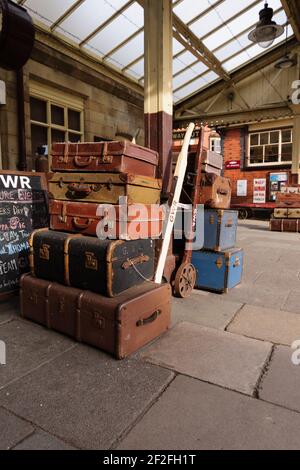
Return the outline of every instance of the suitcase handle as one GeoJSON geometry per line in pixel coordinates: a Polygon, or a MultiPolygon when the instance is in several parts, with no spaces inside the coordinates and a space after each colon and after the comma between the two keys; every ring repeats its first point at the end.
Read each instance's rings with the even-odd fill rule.
{"type": "Polygon", "coordinates": [[[72,220],[72,223],[76,229],[81,230],[83,230],[88,228],[92,225],[93,221],[92,219],[87,219],[86,223],[80,222],[80,219],[76,217],[75,216],[72,220]]]}
{"type": "Polygon", "coordinates": [[[228,191],[229,190],[222,189],[218,189],[217,193],[221,195],[226,196],[229,194],[228,191]]]}
{"type": "Polygon", "coordinates": [[[84,157],[76,156],[74,160],[75,165],[78,167],[85,167],[89,166],[92,162],[94,158],[93,156],[88,157],[84,157]]]}
{"type": "Polygon", "coordinates": [[[157,310],[157,311],[153,313],[150,317],[146,318],[147,319],[139,320],[136,324],[136,326],[139,327],[150,324],[157,320],[157,319],[161,314],[162,313],[161,310],[157,310]]]}
{"type": "Polygon", "coordinates": [[[89,185],[82,182],[80,183],[72,183],[68,185],[68,190],[75,193],[79,193],[84,194],[87,196],[91,194],[93,192],[97,192],[101,189],[101,185],[93,184],[89,185]]]}
{"type": "Polygon", "coordinates": [[[126,270],[133,266],[147,262],[150,260],[150,257],[145,255],[141,255],[141,256],[132,259],[128,259],[127,261],[123,263],[122,267],[125,271],[126,270]]]}

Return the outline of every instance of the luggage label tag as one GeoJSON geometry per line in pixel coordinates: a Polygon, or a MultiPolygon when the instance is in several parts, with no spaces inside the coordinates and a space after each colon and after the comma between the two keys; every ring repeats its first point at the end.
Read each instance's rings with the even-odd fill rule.
{"type": "Polygon", "coordinates": [[[98,270],[98,260],[93,252],[85,252],[85,268],[89,270],[99,271],[98,270]]]}
{"type": "Polygon", "coordinates": [[[51,246],[46,244],[43,244],[40,249],[39,251],[39,255],[40,259],[47,261],[51,260],[50,259],[50,250],[51,246]]]}

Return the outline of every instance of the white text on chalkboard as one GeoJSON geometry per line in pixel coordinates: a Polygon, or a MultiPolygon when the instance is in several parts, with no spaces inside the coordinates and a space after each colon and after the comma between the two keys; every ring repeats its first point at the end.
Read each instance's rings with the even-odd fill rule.
{"type": "Polygon", "coordinates": [[[25,176],[18,176],[4,175],[0,175],[0,179],[4,187],[4,188],[8,189],[10,188],[17,189],[20,181],[21,190],[22,189],[31,189],[30,178],[25,176]]]}

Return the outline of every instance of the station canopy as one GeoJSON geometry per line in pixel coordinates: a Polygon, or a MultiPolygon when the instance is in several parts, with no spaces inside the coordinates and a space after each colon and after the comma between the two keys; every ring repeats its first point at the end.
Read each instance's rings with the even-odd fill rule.
{"type": "MultiPolygon", "coordinates": [[[[262,0],[173,0],[174,26],[173,49],[173,78],[174,102],[178,103],[215,82],[224,74],[229,74],[285,41],[285,35],[280,36],[269,49],[264,49],[250,42],[248,35],[258,22],[258,13],[264,6],[262,0]],[[193,47],[189,47],[190,42],[188,38],[183,39],[180,25],[196,39],[199,47],[209,51],[209,62],[201,60],[201,55],[193,47]]],[[[26,8],[38,25],[74,44],[79,48],[99,58],[99,62],[116,69],[127,77],[143,86],[144,80],[144,14],[142,1],[124,0],[14,0],[26,8]]],[[[279,24],[283,25],[287,23],[287,18],[280,0],[269,0],[269,6],[274,9],[274,20],[279,24]]],[[[288,28],[288,37],[294,35],[290,24],[288,28]]]]}

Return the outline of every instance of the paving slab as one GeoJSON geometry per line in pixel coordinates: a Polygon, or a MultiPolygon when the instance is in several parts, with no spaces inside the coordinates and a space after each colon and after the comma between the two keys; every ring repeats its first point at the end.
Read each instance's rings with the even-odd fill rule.
{"type": "Polygon", "coordinates": [[[295,340],[300,338],[300,315],[293,313],[280,310],[257,307],[250,305],[245,305],[242,309],[236,316],[228,328],[229,332],[278,344],[290,346],[295,340]]]}
{"type": "Polygon", "coordinates": [[[14,446],[19,442],[34,432],[34,428],[30,424],[23,420],[15,416],[11,413],[0,407],[0,450],[6,450],[10,449],[14,446]]]}
{"type": "Polygon", "coordinates": [[[231,290],[226,295],[227,300],[238,302],[245,304],[250,304],[255,306],[279,309],[283,306],[290,292],[289,286],[276,286],[276,290],[273,286],[255,285],[255,286],[251,283],[246,283],[242,281],[242,284],[231,290]]]}
{"type": "Polygon", "coordinates": [[[212,328],[224,330],[234,316],[241,308],[244,304],[236,302],[224,301],[224,297],[218,296],[215,297],[210,295],[204,296],[195,291],[188,299],[173,299],[172,316],[172,324],[174,325],[180,322],[184,321],[198,324],[212,328]]]}
{"type": "Polygon", "coordinates": [[[0,302],[0,325],[7,322],[11,321],[16,318],[19,318],[20,314],[19,315],[20,310],[19,305],[19,298],[17,297],[18,298],[14,298],[10,301],[6,302],[0,302]]]}
{"type": "Polygon", "coordinates": [[[283,304],[282,309],[286,311],[292,312],[300,314],[300,290],[292,290],[288,296],[285,303],[283,304]]]}
{"type": "Polygon", "coordinates": [[[0,392],[0,402],[6,408],[23,417],[49,433],[77,448],[90,449],[109,449],[115,441],[153,403],[175,376],[172,372],[141,361],[132,360],[117,361],[101,352],[85,346],[80,346],[66,353],[0,392]]]}
{"type": "Polygon", "coordinates": [[[1,366],[0,383],[0,390],[7,384],[25,375],[45,362],[49,361],[72,347],[77,347],[76,343],[63,336],[50,331],[31,322],[15,320],[0,327],[0,340],[4,341],[6,345],[6,366],[1,366]]]}
{"type": "Polygon", "coordinates": [[[257,383],[266,362],[271,352],[272,344],[254,340],[189,323],[180,323],[165,336],[147,349],[141,354],[142,360],[163,366],[189,376],[250,395],[254,394],[257,383]]]}
{"type": "Polygon", "coordinates": [[[292,363],[292,355],[294,351],[290,347],[278,346],[275,350],[268,370],[264,376],[259,391],[259,397],[265,400],[285,407],[300,412],[300,365],[297,366],[292,363]]]}
{"type": "Polygon", "coordinates": [[[178,376],[155,404],[119,445],[118,450],[136,450],[140,449],[151,450],[271,450],[299,449],[300,414],[230,391],[186,377],[178,376]]]}
{"type": "Polygon", "coordinates": [[[13,448],[13,450],[38,451],[58,451],[73,450],[77,449],[73,447],[59,439],[41,430],[38,430],[19,444],[13,448]]]}
{"type": "Polygon", "coordinates": [[[257,285],[265,287],[270,287],[274,289],[278,286],[282,286],[283,288],[294,289],[300,289],[300,284],[299,271],[296,269],[291,269],[281,268],[276,272],[272,265],[272,272],[264,271],[260,274],[255,281],[255,289],[257,285]]]}

